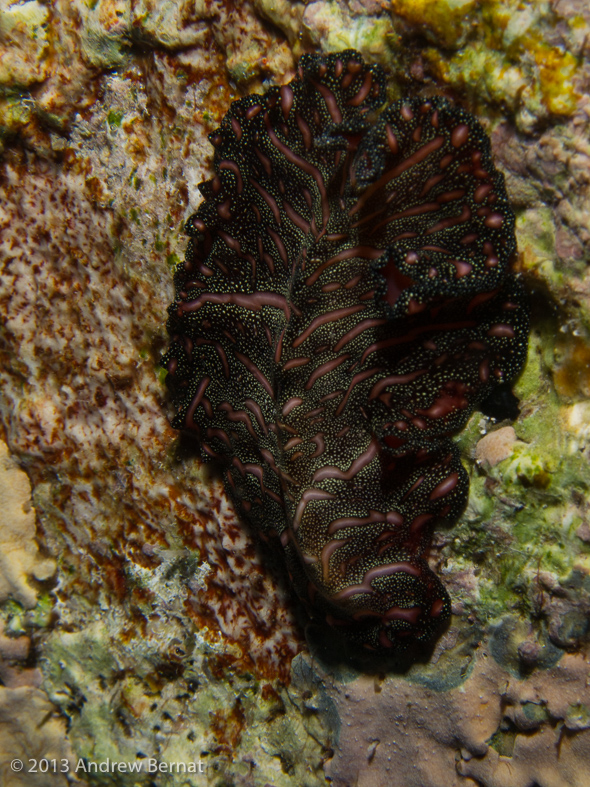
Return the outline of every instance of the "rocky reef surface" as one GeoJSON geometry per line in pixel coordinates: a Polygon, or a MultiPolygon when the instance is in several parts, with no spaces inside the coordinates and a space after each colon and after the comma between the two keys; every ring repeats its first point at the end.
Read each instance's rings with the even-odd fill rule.
{"type": "Polygon", "coordinates": [[[11,787],[79,785],[310,785],[414,787],[587,787],[590,746],[590,370],[590,13],[584,0],[438,0],[349,0],[220,2],[140,0],[0,1],[0,650],[0,781],[11,787]],[[278,570],[236,519],[220,484],[167,422],[171,412],[158,362],[165,346],[165,310],[172,297],[172,270],[184,253],[183,222],[201,201],[196,185],[210,174],[212,149],[207,140],[234,98],[291,80],[301,53],[354,47],[391,73],[390,98],[416,93],[448,95],[476,114],[488,132],[517,217],[518,268],[529,290],[533,323],[527,367],[513,386],[521,405],[516,422],[497,422],[477,412],[458,439],[470,481],[469,505],[455,527],[439,532],[432,557],[454,601],[452,624],[425,658],[404,669],[339,661],[326,656],[326,632],[304,625],[278,570]],[[66,764],[56,773],[30,772],[29,759],[66,764]],[[122,772],[111,763],[144,763],[141,773],[122,772]],[[26,763],[21,773],[10,768],[15,757],[26,763]],[[194,763],[194,774],[173,766],[194,763]]]}

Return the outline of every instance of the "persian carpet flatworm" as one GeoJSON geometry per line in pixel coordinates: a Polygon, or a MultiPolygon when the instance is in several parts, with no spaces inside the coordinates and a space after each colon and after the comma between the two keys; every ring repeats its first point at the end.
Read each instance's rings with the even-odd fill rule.
{"type": "Polygon", "coordinates": [[[294,586],[313,614],[369,650],[395,652],[410,642],[429,642],[450,615],[450,598],[427,561],[432,532],[437,523],[456,520],[465,502],[469,481],[450,436],[464,425],[474,408],[521,369],[527,348],[528,320],[523,290],[509,268],[515,253],[514,221],[501,175],[493,167],[488,138],[474,117],[441,98],[412,98],[384,107],[384,75],[378,66],[366,64],[356,51],[324,56],[304,55],[292,83],[235,101],[210,140],[215,149],[215,177],[199,186],[205,200],[186,225],[190,240],[185,259],[175,273],[176,298],[169,311],[170,347],[163,361],[178,413],[174,425],[197,435],[205,457],[222,462],[227,489],[244,519],[265,539],[279,544],[294,586]]]}

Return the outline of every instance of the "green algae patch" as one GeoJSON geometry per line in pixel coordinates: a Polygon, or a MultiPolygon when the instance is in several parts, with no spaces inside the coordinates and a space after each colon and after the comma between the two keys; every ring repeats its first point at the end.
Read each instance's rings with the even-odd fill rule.
{"type": "Polygon", "coordinates": [[[256,78],[258,74],[258,67],[250,61],[238,61],[231,65],[230,76],[238,83],[247,83],[256,78]]]}
{"type": "MultiPolygon", "coordinates": [[[[584,523],[583,497],[587,486],[587,462],[579,450],[580,440],[585,441],[589,413],[579,412],[581,405],[564,407],[547,374],[554,360],[554,338],[532,332],[526,367],[513,387],[520,401],[521,415],[514,425],[517,440],[512,445],[510,455],[491,468],[476,465],[473,460],[475,445],[491,424],[476,412],[458,439],[463,461],[470,474],[470,492],[468,504],[461,520],[446,533],[447,570],[454,577],[453,597],[484,626],[507,615],[517,615],[547,641],[534,658],[543,663],[545,650],[556,646],[547,640],[547,630],[557,644],[579,642],[587,636],[587,627],[582,623],[584,599],[588,597],[584,583],[590,572],[579,555],[586,547],[576,535],[584,523]],[[559,613],[544,601],[556,591],[569,599],[559,613]],[[581,578],[576,587],[572,585],[572,576],[577,572],[581,578]]],[[[512,670],[519,661],[516,646],[512,670]]],[[[550,327],[541,325],[543,334],[550,333],[550,327]]]]}
{"type": "Polygon", "coordinates": [[[156,376],[160,384],[160,385],[164,386],[168,372],[164,367],[158,366],[156,369],[156,376]]]}
{"type": "Polygon", "coordinates": [[[311,15],[306,14],[303,21],[306,34],[314,45],[327,52],[353,48],[359,50],[368,58],[377,62],[389,70],[394,71],[399,62],[401,58],[400,47],[400,38],[390,17],[385,15],[376,16],[352,15],[336,2],[316,3],[311,15]]]}
{"type": "Polygon", "coordinates": [[[4,619],[4,634],[10,637],[18,637],[27,634],[26,617],[27,613],[21,604],[13,599],[9,599],[0,606],[2,616],[4,619]]]}
{"type": "Polygon", "coordinates": [[[107,121],[110,127],[117,128],[121,126],[122,120],[124,116],[124,112],[112,110],[107,113],[107,121]]]}
{"type": "Polygon", "coordinates": [[[522,271],[535,273],[553,289],[559,289],[563,284],[563,274],[556,268],[555,235],[555,219],[554,210],[549,207],[541,206],[522,211],[516,215],[516,231],[519,253],[519,263],[522,271]]]}
{"type": "Polygon", "coordinates": [[[536,450],[534,446],[529,446],[524,443],[517,443],[514,447],[512,456],[503,466],[501,471],[503,484],[509,490],[517,486],[524,487],[532,487],[542,490],[547,489],[551,483],[552,475],[556,472],[559,460],[554,456],[546,456],[536,450]]]}
{"type": "Polygon", "coordinates": [[[176,253],[172,253],[167,255],[166,259],[166,263],[170,270],[174,271],[181,261],[181,259],[176,253]]]}
{"type": "Polygon", "coordinates": [[[524,702],[521,707],[523,713],[526,719],[534,725],[536,726],[550,720],[549,714],[545,705],[541,703],[531,702],[524,702]]]}
{"type": "Polygon", "coordinates": [[[479,41],[449,57],[437,48],[427,48],[423,53],[426,61],[437,79],[466,95],[483,116],[485,112],[485,104],[508,107],[513,113],[518,109],[521,98],[527,98],[526,106],[533,115],[539,114],[540,102],[531,91],[531,85],[521,64],[508,63],[503,53],[491,50],[483,42],[479,41]]]}
{"type": "Polygon", "coordinates": [[[533,331],[530,336],[527,360],[524,370],[513,386],[515,395],[520,399],[522,414],[515,426],[518,437],[530,446],[537,445],[544,456],[548,454],[557,458],[561,456],[562,437],[559,422],[560,407],[558,398],[547,377],[547,364],[552,358],[551,347],[546,344],[545,337],[533,331]]]}
{"type": "Polygon", "coordinates": [[[547,42],[547,35],[558,19],[548,4],[501,2],[497,0],[483,0],[479,3],[463,2],[428,2],[424,0],[392,0],[393,11],[426,36],[433,46],[424,49],[423,56],[436,78],[464,94],[478,107],[486,104],[511,110],[521,131],[530,131],[541,118],[549,116],[560,117],[568,116],[576,111],[580,97],[576,89],[576,77],[579,67],[576,55],[560,46],[553,46],[547,42]]]}
{"type": "Polygon", "coordinates": [[[29,616],[31,626],[39,629],[48,628],[54,621],[56,615],[54,599],[50,593],[45,592],[39,595],[37,603],[34,609],[30,611],[29,616]]]}
{"type": "Polygon", "coordinates": [[[500,756],[507,757],[513,757],[517,731],[511,725],[507,724],[506,729],[500,728],[494,733],[488,741],[489,746],[495,750],[500,756]]]}

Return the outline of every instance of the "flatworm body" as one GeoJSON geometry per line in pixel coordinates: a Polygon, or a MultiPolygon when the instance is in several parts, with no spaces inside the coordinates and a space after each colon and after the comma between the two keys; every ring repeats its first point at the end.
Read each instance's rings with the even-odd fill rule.
{"type": "Polygon", "coordinates": [[[466,500],[468,479],[450,435],[463,426],[478,403],[520,371],[527,350],[528,318],[523,293],[509,266],[515,253],[514,222],[501,175],[493,167],[488,139],[474,117],[440,98],[405,100],[384,108],[384,77],[378,66],[365,64],[358,52],[348,51],[328,56],[304,55],[292,83],[235,101],[210,140],[215,149],[215,177],[200,186],[205,200],[186,226],[191,239],[186,257],[175,273],[176,299],[169,311],[170,347],[163,361],[178,412],[174,425],[198,435],[204,455],[223,464],[227,488],[239,511],[264,539],[279,542],[296,590],[315,615],[370,650],[393,652],[412,642],[429,642],[450,615],[450,597],[427,562],[431,535],[436,523],[457,518],[466,500]]]}

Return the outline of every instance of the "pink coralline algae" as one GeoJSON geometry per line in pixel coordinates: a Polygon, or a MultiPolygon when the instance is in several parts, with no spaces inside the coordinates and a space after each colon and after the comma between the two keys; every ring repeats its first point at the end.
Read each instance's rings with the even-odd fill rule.
{"type": "Polygon", "coordinates": [[[227,489],[241,514],[265,540],[280,544],[294,586],[313,616],[338,629],[347,639],[372,651],[397,652],[411,643],[429,643],[450,616],[450,597],[427,562],[432,532],[437,523],[457,518],[465,502],[469,482],[450,435],[464,425],[474,408],[521,369],[527,348],[528,316],[521,286],[509,269],[515,253],[514,221],[501,176],[492,165],[489,140],[475,118],[441,98],[403,100],[383,109],[385,77],[379,67],[365,64],[356,51],[325,56],[306,55],[292,83],[234,102],[219,128],[209,138],[215,149],[215,176],[200,187],[206,200],[188,222],[189,247],[175,274],[176,298],[169,311],[170,347],[163,361],[178,412],[174,425],[198,436],[204,457],[222,462],[227,489]]]}

